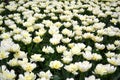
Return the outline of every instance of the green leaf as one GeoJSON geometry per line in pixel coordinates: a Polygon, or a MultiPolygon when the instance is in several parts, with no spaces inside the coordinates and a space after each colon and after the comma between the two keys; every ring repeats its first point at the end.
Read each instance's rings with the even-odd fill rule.
{"type": "Polygon", "coordinates": [[[60,80],[60,77],[58,75],[54,75],[53,78],[53,80],[60,80]]]}

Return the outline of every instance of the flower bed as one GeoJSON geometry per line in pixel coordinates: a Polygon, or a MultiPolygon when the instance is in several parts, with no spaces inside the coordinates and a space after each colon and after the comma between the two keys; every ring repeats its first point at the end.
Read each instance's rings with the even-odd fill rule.
{"type": "Polygon", "coordinates": [[[87,0],[71,0],[67,1],[61,0],[63,1],[52,0],[48,1],[44,0],[17,0],[13,1],[9,1],[9,3],[7,6],[4,2],[0,2],[0,80],[119,80],[120,74],[120,34],[120,1],[109,1],[87,0]]]}

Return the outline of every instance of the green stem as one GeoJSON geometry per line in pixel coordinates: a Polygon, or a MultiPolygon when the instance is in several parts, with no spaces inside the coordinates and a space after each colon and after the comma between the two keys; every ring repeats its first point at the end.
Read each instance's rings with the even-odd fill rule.
{"type": "Polygon", "coordinates": [[[79,80],[84,80],[85,77],[85,73],[80,73],[80,75],[79,80]]]}

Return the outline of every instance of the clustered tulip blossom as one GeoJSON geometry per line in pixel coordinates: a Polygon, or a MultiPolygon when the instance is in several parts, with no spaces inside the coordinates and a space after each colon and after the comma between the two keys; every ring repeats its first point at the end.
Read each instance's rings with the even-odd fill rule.
{"type": "Polygon", "coordinates": [[[4,0],[7,2],[1,1],[0,4],[0,80],[119,80],[120,64],[120,6],[120,0],[4,0]]]}

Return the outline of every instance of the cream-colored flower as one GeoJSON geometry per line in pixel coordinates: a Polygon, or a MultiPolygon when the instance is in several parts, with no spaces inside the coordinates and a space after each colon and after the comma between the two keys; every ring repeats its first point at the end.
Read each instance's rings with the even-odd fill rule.
{"type": "Polygon", "coordinates": [[[38,33],[37,31],[35,32],[37,36],[43,36],[46,32],[47,31],[43,28],[39,29],[38,33]]]}
{"type": "Polygon", "coordinates": [[[83,53],[83,57],[88,60],[92,60],[93,56],[91,52],[89,51],[87,51],[83,53]]]}
{"type": "Polygon", "coordinates": [[[27,72],[31,72],[36,68],[36,64],[34,63],[25,63],[27,64],[22,64],[21,66],[23,69],[24,70],[27,72]]]}
{"type": "Polygon", "coordinates": [[[24,58],[27,58],[27,53],[26,53],[23,51],[18,51],[20,52],[16,52],[14,55],[15,58],[22,58],[20,59],[24,58]]]}
{"type": "Polygon", "coordinates": [[[50,68],[55,69],[60,69],[63,65],[60,61],[56,60],[52,61],[51,61],[49,65],[50,68]]]}
{"type": "Polygon", "coordinates": [[[95,23],[93,26],[93,28],[99,30],[104,28],[105,27],[105,23],[95,23]]]}
{"type": "Polygon", "coordinates": [[[60,15],[60,17],[59,17],[61,21],[70,21],[72,17],[73,16],[68,15],[70,16],[66,15],[60,15]]]}
{"type": "Polygon", "coordinates": [[[19,74],[19,76],[18,80],[35,80],[36,79],[36,75],[32,72],[25,72],[23,76],[23,74],[19,74]]]}
{"type": "Polygon", "coordinates": [[[6,21],[5,19],[5,24],[8,26],[13,25],[15,22],[9,19],[7,19],[6,21]]]}
{"type": "Polygon", "coordinates": [[[39,29],[41,30],[39,31],[44,30],[44,24],[40,23],[36,23],[35,25],[34,23],[34,27],[33,25],[34,29],[39,29]]]}
{"type": "Polygon", "coordinates": [[[73,37],[74,35],[74,33],[70,30],[66,28],[62,30],[62,34],[65,35],[67,35],[69,37],[73,37]]]}
{"type": "Polygon", "coordinates": [[[68,47],[72,48],[73,47],[75,46],[75,43],[68,43],[68,47]]]}
{"type": "Polygon", "coordinates": [[[33,38],[33,42],[38,43],[40,43],[43,39],[39,36],[37,36],[33,38]]]}
{"type": "Polygon", "coordinates": [[[13,70],[9,71],[6,67],[7,66],[3,65],[1,66],[2,70],[0,73],[1,75],[2,73],[2,76],[3,80],[9,80],[7,79],[11,80],[14,80],[16,77],[15,71],[13,70]]]}
{"type": "Polygon", "coordinates": [[[50,44],[51,42],[54,46],[55,45],[59,44],[61,39],[63,38],[62,34],[53,34],[52,38],[50,38],[49,42],[50,40],[50,44]]]}
{"type": "Polygon", "coordinates": [[[23,37],[21,34],[17,34],[13,36],[14,40],[21,41],[23,37]]]}
{"type": "Polygon", "coordinates": [[[56,16],[52,16],[51,19],[54,20],[58,20],[58,17],[56,16]]]}
{"type": "Polygon", "coordinates": [[[63,55],[66,56],[72,57],[73,55],[71,51],[67,51],[67,50],[63,52],[63,55]]]}
{"type": "Polygon", "coordinates": [[[40,78],[44,78],[46,80],[51,80],[49,79],[53,76],[51,72],[50,71],[49,69],[48,71],[44,72],[45,71],[40,71],[38,74],[38,75],[40,78]]]}
{"type": "Polygon", "coordinates": [[[81,53],[81,51],[79,47],[77,46],[75,46],[71,48],[71,53],[74,55],[80,55],[81,53]]]}
{"type": "Polygon", "coordinates": [[[22,30],[21,33],[21,35],[25,38],[32,36],[31,35],[28,31],[22,30]]]}
{"type": "Polygon", "coordinates": [[[101,58],[103,57],[99,54],[95,53],[91,54],[93,55],[92,60],[96,60],[95,61],[103,59],[101,58]]]}
{"type": "Polygon", "coordinates": [[[95,42],[99,42],[103,41],[103,37],[97,36],[93,36],[91,39],[95,42]]]}
{"type": "Polygon", "coordinates": [[[0,60],[7,58],[8,58],[10,53],[5,51],[0,50],[0,60]]]}
{"type": "Polygon", "coordinates": [[[89,51],[87,52],[91,51],[90,52],[92,51],[92,47],[90,46],[86,46],[88,47],[84,48],[84,51],[89,51]]]}
{"type": "Polygon", "coordinates": [[[105,29],[99,29],[101,30],[97,30],[97,34],[101,36],[102,35],[106,34],[107,33],[103,30],[105,29]]]}
{"type": "MultiPolygon", "coordinates": [[[[51,27],[53,26],[53,22],[50,20],[43,20],[42,24],[43,23],[44,23],[46,27],[51,27]]],[[[52,29],[53,29],[54,28],[52,28],[52,29]]]]}
{"type": "Polygon", "coordinates": [[[115,40],[114,43],[116,46],[120,46],[120,40],[115,40]]]}
{"type": "Polygon", "coordinates": [[[20,51],[20,47],[19,44],[15,44],[11,45],[11,46],[9,51],[14,52],[19,52],[20,51]]]}
{"type": "Polygon", "coordinates": [[[25,45],[30,44],[32,41],[32,37],[25,37],[27,38],[23,38],[22,41],[25,45]]]}
{"type": "Polygon", "coordinates": [[[62,41],[64,43],[68,43],[72,40],[69,38],[63,38],[62,41]]]}
{"type": "Polygon", "coordinates": [[[94,35],[91,33],[85,33],[81,36],[84,36],[82,37],[86,39],[90,38],[94,38],[94,35]]]}
{"type": "Polygon", "coordinates": [[[88,32],[93,32],[94,30],[95,29],[91,26],[83,28],[88,32]]]}
{"type": "Polygon", "coordinates": [[[50,38],[50,43],[53,43],[51,44],[56,45],[60,43],[60,39],[58,38],[56,38],[52,37],[54,38],[50,38]]]}
{"type": "Polygon", "coordinates": [[[67,48],[65,46],[61,45],[60,45],[56,47],[57,52],[60,53],[64,53],[62,52],[66,51],[67,48]]]}
{"type": "Polygon", "coordinates": [[[78,74],[77,69],[78,71],[78,66],[72,63],[68,65],[63,66],[65,67],[63,68],[69,72],[73,73],[74,75],[78,74]]]}
{"type": "Polygon", "coordinates": [[[81,30],[77,30],[75,31],[74,31],[76,36],[81,36],[82,35],[82,31],[81,30]]]}
{"type": "Polygon", "coordinates": [[[85,72],[89,70],[92,66],[92,64],[87,61],[82,61],[84,62],[77,62],[75,63],[80,71],[83,72],[85,72]]]}
{"type": "Polygon", "coordinates": [[[71,26],[72,24],[69,22],[64,22],[63,25],[67,28],[71,26]]]}
{"type": "Polygon", "coordinates": [[[32,23],[30,22],[25,22],[24,21],[23,26],[28,27],[32,26],[32,23]]]}
{"type": "Polygon", "coordinates": [[[22,60],[18,60],[19,65],[23,65],[27,63],[28,63],[28,58],[22,58],[22,60]]]}
{"type": "Polygon", "coordinates": [[[73,60],[72,56],[63,56],[62,61],[65,63],[69,63],[73,60]]]}
{"type": "Polygon", "coordinates": [[[120,58],[116,57],[110,57],[112,58],[107,58],[107,61],[111,64],[117,66],[119,66],[120,64],[120,58]]]}
{"type": "Polygon", "coordinates": [[[11,2],[10,1],[9,5],[5,6],[5,8],[6,8],[10,11],[15,11],[16,10],[18,5],[17,5],[15,1],[11,2]],[[10,9],[10,7],[11,7],[11,8],[10,9]]]}
{"type": "Polygon", "coordinates": [[[12,39],[10,38],[8,39],[3,39],[1,42],[1,43],[0,47],[1,45],[0,49],[1,47],[0,51],[8,51],[6,52],[10,51],[12,45],[14,45],[14,43],[12,39]]]}
{"type": "Polygon", "coordinates": [[[106,46],[108,50],[115,50],[116,48],[114,44],[109,44],[106,46]]]}
{"type": "Polygon", "coordinates": [[[6,33],[4,33],[0,35],[0,38],[7,39],[11,37],[10,33],[8,32],[6,33]]]}
{"type": "Polygon", "coordinates": [[[105,45],[97,43],[95,43],[95,47],[100,50],[101,50],[105,49],[105,45]]]}
{"type": "Polygon", "coordinates": [[[115,53],[114,52],[110,52],[110,51],[105,54],[108,58],[112,57],[115,57],[115,53]]]}
{"type": "Polygon", "coordinates": [[[96,79],[94,75],[92,75],[88,77],[85,77],[85,80],[99,80],[101,79],[96,79]]]}
{"type": "Polygon", "coordinates": [[[117,19],[113,18],[109,21],[115,24],[116,26],[117,21],[118,23],[117,19]]]}
{"type": "Polygon", "coordinates": [[[34,23],[36,19],[37,18],[33,17],[30,16],[27,20],[27,22],[30,22],[31,24],[35,24],[34,23]]]}
{"type": "Polygon", "coordinates": [[[37,62],[38,61],[42,62],[46,59],[42,57],[41,58],[41,54],[33,54],[35,55],[31,55],[31,61],[33,61],[37,62]]]}
{"type": "Polygon", "coordinates": [[[17,34],[16,35],[21,33],[22,29],[21,29],[17,27],[18,28],[13,29],[13,33],[17,34]]]}
{"type": "Polygon", "coordinates": [[[10,61],[6,63],[9,64],[11,66],[18,66],[19,65],[18,60],[18,59],[14,58],[10,60],[8,60],[10,61]]]}
{"type": "Polygon", "coordinates": [[[35,29],[31,26],[29,27],[27,27],[27,31],[29,32],[33,32],[34,30],[35,29]]]}
{"type": "Polygon", "coordinates": [[[109,64],[104,65],[102,64],[98,64],[95,69],[94,72],[95,70],[95,74],[98,74],[102,76],[105,75],[113,73],[116,71],[116,67],[112,66],[109,64]]]}
{"type": "Polygon", "coordinates": [[[45,15],[47,14],[43,14],[35,13],[34,16],[35,17],[38,19],[42,19],[47,16],[45,15]]]}
{"type": "Polygon", "coordinates": [[[95,69],[95,74],[98,74],[102,76],[107,74],[107,71],[104,65],[100,64],[97,64],[96,68],[95,69]]]}
{"type": "Polygon", "coordinates": [[[61,22],[55,22],[57,23],[53,24],[59,28],[63,25],[62,24],[61,22]]]}
{"type": "Polygon", "coordinates": [[[18,27],[14,24],[7,27],[11,28],[9,29],[16,29],[18,27]]]}
{"type": "Polygon", "coordinates": [[[107,64],[106,67],[108,74],[111,74],[115,72],[117,68],[113,66],[112,66],[109,64],[107,64]]]}
{"type": "Polygon", "coordinates": [[[55,52],[53,48],[50,46],[45,47],[45,45],[42,49],[42,51],[48,54],[49,53],[54,53],[55,52]]]}
{"type": "Polygon", "coordinates": [[[55,26],[51,26],[48,32],[49,32],[49,34],[53,35],[54,34],[58,34],[59,32],[59,28],[55,26]]]}

